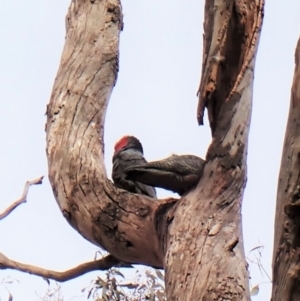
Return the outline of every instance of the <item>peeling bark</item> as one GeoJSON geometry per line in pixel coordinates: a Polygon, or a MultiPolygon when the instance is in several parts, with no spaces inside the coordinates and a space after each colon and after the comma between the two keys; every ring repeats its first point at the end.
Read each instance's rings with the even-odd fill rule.
{"type": "Polygon", "coordinates": [[[196,189],[179,201],[169,214],[169,218],[172,222],[168,229],[165,263],[167,296],[169,300],[250,300],[249,294],[247,264],[244,257],[241,217],[241,208],[243,193],[246,181],[246,167],[248,136],[251,114],[254,68],[263,15],[263,1],[231,1],[206,1],[205,12],[204,59],[199,94],[198,121],[202,124],[204,107],[208,108],[209,119],[213,135],[213,140],[207,154],[207,161],[203,175],[196,189]]]}
{"type": "Polygon", "coordinates": [[[300,142],[299,138],[300,130],[300,40],[299,38],[295,53],[295,71],[291,93],[290,108],[287,125],[283,150],[278,185],[276,209],[274,246],[273,257],[273,280],[272,301],[286,300],[293,301],[300,300],[300,268],[299,264],[300,260],[300,142]]]}
{"type": "Polygon", "coordinates": [[[208,110],[208,115],[211,128],[213,135],[217,125],[219,114],[224,115],[223,108],[224,101],[231,98],[241,83],[247,68],[251,65],[251,62],[255,56],[259,39],[259,34],[262,23],[264,1],[260,0],[253,1],[247,0],[228,0],[224,1],[206,1],[205,8],[203,48],[202,73],[201,81],[198,93],[199,98],[197,114],[198,124],[203,125],[204,110],[206,106],[208,110]]]}

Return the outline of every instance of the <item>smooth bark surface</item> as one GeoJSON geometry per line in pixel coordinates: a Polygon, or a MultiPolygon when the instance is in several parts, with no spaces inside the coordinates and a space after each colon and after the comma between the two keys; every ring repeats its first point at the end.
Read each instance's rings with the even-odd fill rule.
{"type": "Polygon", "coordinates": [[[84,1],[72,0],[66,20],[66,39],[60,65],[53,89],[50,102],[47,108],[47,152],[49,171],[49,177],[56,200],[64,216],[72,227],[91,242],[106,249],[110,254],[124,262],[145,264],[157,267],[163,267],[163,257],[155,227],[155,213],[165,202],[168,206],[175,201],[169,200],[158,202],[153,199],[139,195],[135,195],[116,188],[106,177],[104,162],[104,144],[103,139],[105,114],[111,92],[117,78],[119,54],[119,34],[123,27],[121,3],[117,0],[104,0],[84,1]]]}
{"type": "Polygon", "coordinates": [[[263,1],[212,1],[206,0],[205,15],[204,55],[202,75],[199,93],[199,101],[198,122],[202,123],[203,111],[207,106],[213,137],[213,141],[207,153],[207,163],[202,177],[197,188],[177,203],[173,209],[173,213],[169,211],[169,218],[172,222],[169,227],[166,242],[166,252],[165,263],[167,296],[169,300],[250,300],[248,284],[248,272],[244,254],[241,219],[241,208],[243,193],[246,181],[246,167],[248,136],[251,112],[255,60],[263,17],[263,1]]]}
{"type": "Polygon", "coordinates": [[[275,225],[275,232],[273,258],[273,282],[272,301],[279,301],[283,300],[296,301],[300,300],[300,286],[299,275],[300,269],[299,265],[300,259],[300,167],[300,38],[297,44],[295,55],[295,70],[291,94],[290,107],[282,156],[281,166],[278,185],[276,210],[275,225]]]}

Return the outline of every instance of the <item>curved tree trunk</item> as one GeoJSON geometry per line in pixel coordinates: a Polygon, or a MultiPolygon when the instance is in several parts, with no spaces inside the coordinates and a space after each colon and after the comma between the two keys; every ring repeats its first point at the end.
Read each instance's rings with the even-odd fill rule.
{"type": "Polygon", "coordinates": [[[109,98],[117,78],[118,62],[119,33],[123,25],[121,3],[117,0],[104,0],[84,1],[72,0],[66,20],[66,39],[60,65],[53,89],[50,102],[47,108],[47,152],[50,180],[54,194],[61,211],[67,220],[80,234],[91,242],[106,249],[114,256],[123,261],[133,263],[141,263],[161,267],[163,259],[153,221],[154,212],[159,205],[150,198],[132,194],[116,189],[107,178],[104,165],[104,149],[103,134],[105,114],[109,98]]]}
{"type": "Polygon", "coordinates": [[[279,301],[283,300],[296,301],[300,300],[299,261],[300,263],[300,238],[299,240],[300,229],[300,142],[299,138],[300,134],[300,40],[299,38],[295,53],[295,70],[291,94],[290,107],[281,162],[281,166],[278,185],[276,210],[275,225],[275,232],[273,258],[273,280],[272,301],[279,301]]]}
{"type": "Polygon", "coordinates": [[[262,20],[263,1],[244,0],[206,1],[203,71],[199,94],[198,121],[202,123],[204,108],[207,107],[213,136],[213,140],[207,155],[207,162],[202,179],[196,189],[180,200],[156,200],[140,195],[135,195],[116,188],[107,178],[104,165],[103,139],[104,119],[109,98],[117,77],[119,33],[122,28],[122,18],[121,5],[118,0],[105,0],[83,1],[73,0],[67,16],[67,35],[60,65],[47,111],[47,151],[50,181],[58,204],[65,218],[81,235],[93,243],[104,248],[119,260],[132,263],[140,263],[166,269],[166,285],[168,300],[249,300],[248,277],[244,256],[241,226],[241,204],[246,178],[246,160],[248,133],[250,121],[254,66],[262,20]]]}

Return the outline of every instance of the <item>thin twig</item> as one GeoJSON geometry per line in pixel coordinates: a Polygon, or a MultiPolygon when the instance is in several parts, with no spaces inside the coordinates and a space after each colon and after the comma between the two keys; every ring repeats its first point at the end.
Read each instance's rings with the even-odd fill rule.
{"type": "Polygon", "coordinates": [[[42,184],[43,176],[31,181],[27,181],[25,184],[24,190],[22,196],[12,204],[2,213],[0,213],[0,220],[5,218],[7,216],[16,208],[21,204],[26,202],[26,200],[29,188],[31,185],[35,185],[42,184]]]}
{"type": "Polygon", "coordinates": [[[117,259],[111,255],[108,255],[100,259],[78,265],[78,266],[69,270],[62,272],[53,271],[30,265],[14,261],[5,256],[4,254],[0,253],[0,269],[11,269],[16,270],[35,275],[42,277],[46,279],[52,279],[59,282],[63,282],[75,278],[92,271],[101,270],[107,270],[115,266],[120,267],[132,267],[132,264],[122,263],[117,259]]]}

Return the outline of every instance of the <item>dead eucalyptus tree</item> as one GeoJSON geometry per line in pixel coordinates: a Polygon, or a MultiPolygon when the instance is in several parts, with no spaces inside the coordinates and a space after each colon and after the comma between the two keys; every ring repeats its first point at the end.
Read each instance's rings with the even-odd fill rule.
{"type": "Polygon", "coordinates": [[[203,125],[204,110],[207,109],[212,135],[212,142],[207,152],[205,169],[202,177],[196,188],[180,199],[155,200],[145,196],[133,194],[116,188],[107,178],[104,163],[104,121],[109,99],[117,79],[119,56],[119,36],[123,26],[122,8],[119,0],[72,0],[66,20],[66,40],[50,101],[47,107],[47,150],[49,177],[56,200],[63,215],[72,227],[92,243],[107,250],[111,254],[100,261],[76,267],[69,275],[40,269],[15,262],[2,255],[0,266],[14,268],[62,281],[88,271],[118,264],[126,265],[136,263],[165,269],[167,300],[250,300],[249,294],[247,265],[244,254],[241,220],[241,206],[246,180],[246,167],[248,136],[251,112],[255,62],[263,16],[264,0],[251,0],[205,1],[204,44],[202,75],[199,91],[198,122],[203,125]]]}

